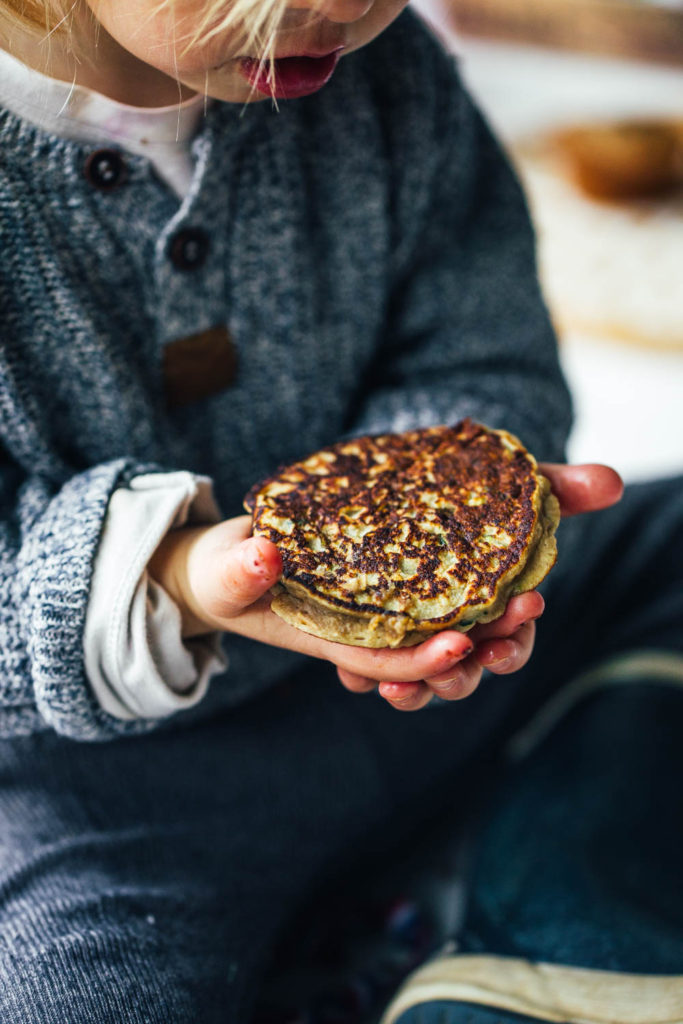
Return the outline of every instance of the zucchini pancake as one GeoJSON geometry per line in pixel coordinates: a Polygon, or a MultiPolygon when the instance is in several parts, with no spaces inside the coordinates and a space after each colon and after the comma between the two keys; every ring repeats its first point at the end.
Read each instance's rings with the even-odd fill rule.
{"type": "Polygon", "coordinates": [[[452,427],[436,427],[396,434],[360,437],[328,447],[284,468],[249,492],[244,505],[252,514],[254,535],[265,537],[277,545],[283,560],[283,575],[273,591],[272,610],[288,623],[316,636],[341,643],[372,648],[411,646],[448,627],[463,631],[501,616],[511,596],[533,589],[555,563],[559,507],[546,478],[539,473],[535,459],[513,435],[464,420],[452,427]]]}

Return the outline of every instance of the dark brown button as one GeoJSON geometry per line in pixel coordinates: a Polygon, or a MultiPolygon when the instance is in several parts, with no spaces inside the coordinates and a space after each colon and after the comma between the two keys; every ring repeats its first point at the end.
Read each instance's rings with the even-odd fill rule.
{"type": "Polygon", "coordinates": [[[114,149],[102,149],[91,153],[85,164],[84,171],[86,178],[92,186],[102,191],[108,192],[115,189],[125,182],[127,175],[125,162],[120,153],[114,149]]]}
{"type": "Polygon", "coordinates": [[[235,381],[238,361],[236,348],[225,325],[218,325],[205,331],[173,341],[165,346],[163,356],[163,369],[167,406],[172,409],[209,397],[231,386],[235,381]]]}
{"type": "Polygon", "coordinates": [[[172,237],[169,247],[169,255],[172,262],[177,269],[188,271],[197,269],[203,265],[207,257],[210,244],[209,239],[205,231],[200,228],[189,227],[180,230],[172,237]]]}

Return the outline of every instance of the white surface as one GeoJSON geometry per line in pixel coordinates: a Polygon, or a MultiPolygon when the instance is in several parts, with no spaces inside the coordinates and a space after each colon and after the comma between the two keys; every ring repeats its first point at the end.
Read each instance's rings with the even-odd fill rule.
{"type": "Polygon", "coordinates": [[[666,66],[543,49],[538,47],[469,41],[454,41],[454,48],[459,55],[464,78],[486,111],[493,126],[504,140],[513,140],[564,124],[624,117],[683,117],[683,70],[666,66]]]}
{"type": "Polygon", "coordinates": [[[628,481],[683,472],[683,359],[679,353],[658,352],[570,334],[561,345],[561,357],[575,399],[577,422],[570,441],[569,455],[572,462],[603,462],[613,465],[628,481]]]}

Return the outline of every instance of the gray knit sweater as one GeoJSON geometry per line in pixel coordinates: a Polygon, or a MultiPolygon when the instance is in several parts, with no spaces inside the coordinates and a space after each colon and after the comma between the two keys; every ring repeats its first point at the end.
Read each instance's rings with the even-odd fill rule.
{"type": "MultiPolygon", "coordinates": [[[[152,728],[155,722],[123,722],[102,711],[92,693],[83,666],[83,632],[92,568],[110,495],[140,473],[185,469],[210,476],[225,516],[240,514],[243,493],[278,465],[351,433],[400,429],[471,417],[516,433],[541,458],[561,459],[570,419],[569,398],[559,370],[554,339],[536,283],[533,240],[520,188],[457,80],[454,67],[412,15],[405,14],[373,44],[341,61],[333,80],[318,94],[279,106],[214,104],[194,145],[196,171],[191,191],[181,206],[143,158],[123,154],[125,172],[110,191],[83,174],[91,146],[50,137],[5,111],[0,114],[0,730],[10,736],[50,728],[77,739],[102,739],[152,728]],[[215,395],[169,410],[162,371],[165,346],[218,325],[227,325],[239,355],[235,382],[215,395]],[[209,246],[191,266],[177,258],[179,232],[200,228],[209,246]]],[[[211,714],[263,689],[295,663],[295,656],[228,635],[229,670],[215,680],[203,704],[175,721],[211,714]]]]}

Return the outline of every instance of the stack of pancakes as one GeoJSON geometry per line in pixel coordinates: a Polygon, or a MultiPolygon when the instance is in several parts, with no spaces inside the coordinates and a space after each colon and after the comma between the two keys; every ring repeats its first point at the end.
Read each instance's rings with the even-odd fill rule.
{"type": "Polygon", "coordinates": [[[477,622],[488,622],[502,615],[511,596],[534,588],[553,565],[557,554],[554,534],[559,518],[558,504],[534,459],[514,436],[465,420],[456,425],[356,439],[336,444],[283,469],[250,491],[245,505],[252,514],[254,534],[274,542],[283,556],[283,574],[270,607],[289,624],[326,639],[363,647],[398,647],[416,644],[444,628],[467,630],[477,622]]]}

